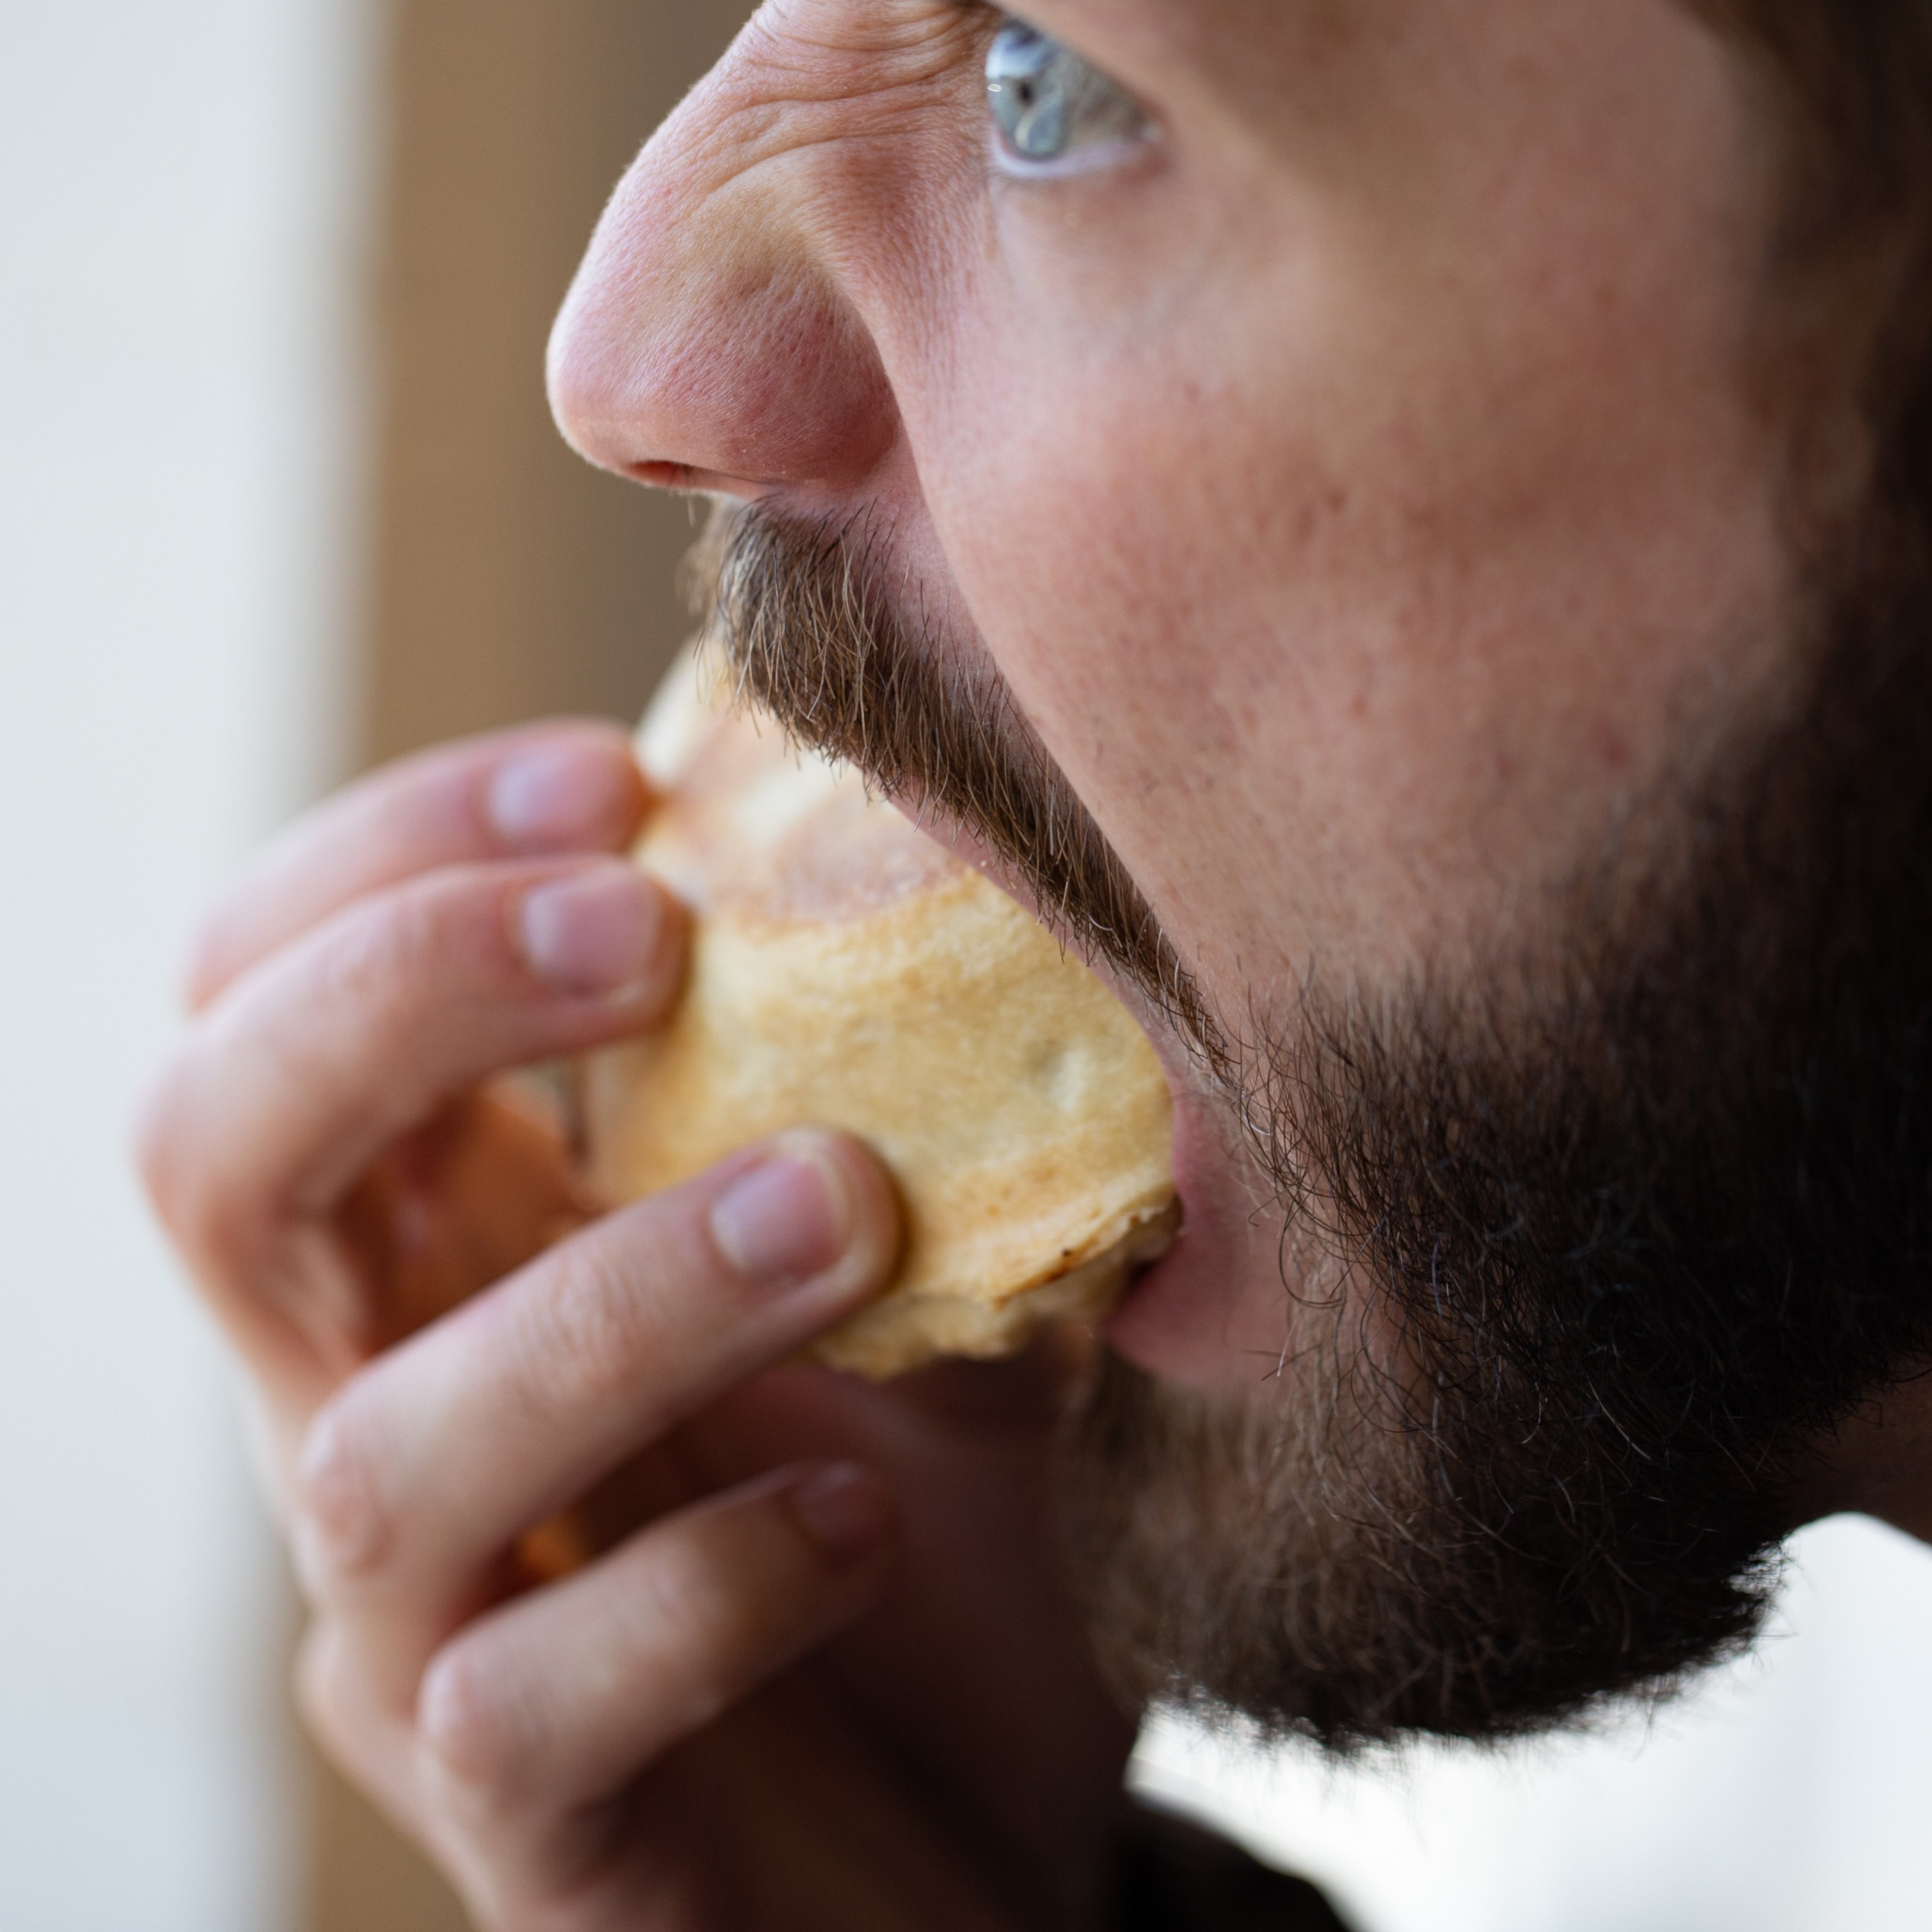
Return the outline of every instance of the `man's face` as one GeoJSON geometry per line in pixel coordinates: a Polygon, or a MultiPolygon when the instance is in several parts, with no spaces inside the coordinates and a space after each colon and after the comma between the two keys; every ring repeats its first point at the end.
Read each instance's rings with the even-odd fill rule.
{"type": "MultiPolygon", "coordinates": [[[[1622,978],[1629,917],[1688,866],[1693,799],[1774,728],[1799,676],[1777,428],[1764,409],[1759,337],[1778,192],[1771,134],[1735,52],[1667,0],[1034,0],[1028,22],[1078,56],[1066,125],[1029,159],[988,106],[988,52],[1012,67],[1040,50],[990,9],[939,0],[772,0],[644,153],[610,206],[556,333],[551,384],[566,433],[592,459],[647,481],[726,494],[755,506],[738,580],[740,631],[807,581],[821,632],[855,634],[806,670],[843,698],[776,692],[791,723],[910,782],[1002,874],[1120,964],[1174,1082],[1186,1237],[1112,1322],[1118,1384],[1104,1394],[1107,1513],[1159,1486],[1148,1445],[1244,1496],[1341,1457],[1364,1478],[1277,1550],[1251,1510],[1220,1511],[1222,1556],[1252,1546],[1258,1616],[1291,1617],[1281,1593],[1312,1565],[1361,1586],[1304,1611],[1316,1624],[1372,1615],[1376,1591],[1484,1597],[1433,1556],[1397,1579],[1349,1515],[1409,1510],[1400,1544],[1501,1532],[1424,1521],[1419,1460],[1474,1454],[1487,1339],[1415,1334],[1368,1256],[1382,1222],[1365,1174],[1428,1190],[1426,1159],[1365,1160],[1345,1108],[1298,1106],[1310,1067],[1383,1057],[1396,1072],[1371,1097],[1426,1091],[1410,1138],[1534,1126],[1522,1074],[1587,1082],[1618,1041],[1594,992],[1622,978]],[[1110,948],[1090,868],[1055,872],[1051,796],[1160,939],[1110,948]],[[1019,751],[978,787],[906,752],[928,726],[1019,751]],[[896,677],[913,692],[911,736],[868,738],[851,724],[896,677]],[[1479,1008],[1508,1070],[1456,1084],[1479,1008]],[[988,798],[1018,788],[1029,811],[988,826],[988,798]]],[[[1308,1700],[1259,1691],[1173,1620],[1213,1621],[1199,1604],[1135,1641],[1185,1656],[1180,1676],[1295,1718],[1308,1700]]],[[[1513,1723],[1506,1669],[1419,1721],[1513,1723]]],[[[1562,1186],[1578,1172],[1511,1143],[1496,1156],[1507,1185],[1562,1186]]],[[[1159,1534],[1146,1513],[1088,1539],[1125,1575],[1159,1534]]],[[[1684,1612],[1688,1650],[1735,1634],[1735,1603],[1684,1612]]],[[[1633,1187],[1630,1150],[1610,1132],[1595,1185],[1633,1187]]],[[[1522,1364],[1498,1415],[1550,1394],[1522,1364]]],[[[1492,1624],[1519,1613],[1508,1576],[1486,1592],[1492,1624]]],[[[1434,1667],[1376,1652],[1369,1676],[1434,1667]]],[[[1638,1645],[1625,1674],[1670,1667],[1638,1645]]]]}
{"type": "MultiPolygon", "coordinates": [[[[1144,104],[1159,134],[1042,179],[1002,170],[984,77],[994,13],[931,0],[792,0],[766,7],[619,190],[558,332],[552,380],[566,430],[595,460],[638,475],[730,491],[781,512],[863,524],[894,599],[918,605],[928,647],[998,674],[1232,1032],[1281,1022],[1309,979],[1391,987],[1426,959],[1533,941],[1548,894],[1775,668],[1762,614],[1780,596],[1771,463],[1749,398],[1748,352],[1768,191],[1738,76],[1726,52],[1666,0],[1040,0],[1031,14],[1144,104]]],[[[1282,1345],[1275,1228],[1258,1222],[1212,1118],[1187,1110],[1180,1154],[1199,1267],[1172,1267],[1118,1334],[1149,1368],[1204,1385],[1247,1378],[1282,1345]]]]}

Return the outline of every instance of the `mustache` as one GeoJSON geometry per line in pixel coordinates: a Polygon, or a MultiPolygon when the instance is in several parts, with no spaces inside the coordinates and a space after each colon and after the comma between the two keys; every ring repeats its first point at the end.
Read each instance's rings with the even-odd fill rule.
{"type": "Polygon", "coordinates": [[[910,587],[895,596],[887,535],[870,518],[797,518],[748,505],[721,505],[687,566],[687,585],[709,644],[727,663],[740,698],[771,713],[794,740],[855,767],[888,799],[955,820],[1027,880],[1045,920],[1090,960],[1115,969],[1138,986],[1214,1076],[1227,1079],[1234,1064],[1227,1034],[1130,873],[994,669],[981,657],[968,663],[946,646],[910,587]]]}

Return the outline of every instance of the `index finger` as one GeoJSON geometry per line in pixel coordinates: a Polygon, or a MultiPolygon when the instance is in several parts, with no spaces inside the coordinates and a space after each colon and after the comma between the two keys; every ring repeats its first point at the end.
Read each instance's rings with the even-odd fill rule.
{"type": "Polygon", "coordinates": [[[434,868],[500,859],[620,851],[636,836],[649,796],[625,730],[597,721],[554,721],[460,742],[410,757],[354,783],[298,820],[255,861],[206,926],[188,974],[185,998],[197,1011],[266,954],[360,898],[434,868]]]}

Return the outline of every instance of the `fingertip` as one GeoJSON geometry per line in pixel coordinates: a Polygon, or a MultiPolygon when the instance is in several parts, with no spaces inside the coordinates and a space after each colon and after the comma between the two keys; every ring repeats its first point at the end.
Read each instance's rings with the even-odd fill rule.
{"type": "Polygon", "coordinates": [[[724,1262],[742,1278],[769,1288],[804,1288],[842,1304],[860,1300],[883,1288],[896,1262],[902,1240],[902,1218],[896,1189],[877,1160],[863,1144],[842,1132],[802,1127],[780,1133],[723,1170],[724,1184],[708,1210],[712,1242],[724,1262]]]}
{"type": "Polygon", "coordinates": [[[856,1464],[838,1463],[817,1470],[796,1484],[788,1498],[793,1513],[807,1536],[835,1570],[858,1568],[880,1556],[896,1540],[901,1518],[898,1500],[892,1491],[873,1472],[856,1464]]]}
{"type": "Polygon", "coordinates": [[[441,868],[510,858],[621,854],[634,841],[652,796],[625,732],[611,723],[563,720],[426,750],[364,776],[294,822],[246,868],[198,939],[182,974],[182,996],[190,1014],[203,1010],[239,974],[278,946],[366,896],[441,868]]]}
{"type": "Polygon", "coordinates": [[[296,1712],[311,1736],[338,1764],[346,1766],[353,1760],[356,1727],[350,1714],[360,1702],[352,1650],[340,1627],[331,1619],[317,1618],[310,1624],[299,1637],[291,1670],[290,1688],[296,1712]]]}
{"type": "Polygon", "coordinates": [[[500,1715],[502,1701],[488,1672],[478,1669],[477,1644],[459,1639],[437,1654],[429,1664],[418,1686],[414,1714],[418,1741],[445,1775],[460,1784],[484,1785],[500,1778],[506,1753],[505,1729],[500,1715]]]}
{"type": "Polygon", "coordinates": [[[311,1599],[320,1599],[332,1579],[364,1574],[374,1568],[388,1549],[387,1528],[372,1472],[349,1406],[339,1396],[314,1418],[297,1451],[291,1474],[291,1544],[298,1575],[311,1599]]]}
{"type": "Polygon", "coordinates": [[[235,976],[245,955],[245,944],[232,935],[225,913],[208,920],[191,943],[188,957],[179,973],[176,995],[182,1012],[190,1018],[201,1012],[235,976]]]}
{"type": "Polygon", "coordinates": [[[843,1132],[813,1130],[812,1138],[819,1144],[820,1158],[836,1166],[847,1186],[852,1205],[853,1233],[848,1256],[848,1268],[873,1292],[884,1286],[897,1266],[904,1244],[904,1214],[897,1185],[882,1161],[863,1142],[843,1132]]]}
{"type": "Polygon", "coordinates": [[[620,1006],[641,1022],[656,1017],[671,1003],[682,981],[688,926],[682,907],[661,884],[622,859],[596,860],[537,881],[516,895],[512,923],[513,940],[527,969],[549,992],[572,998],[596,998],[620,1006]]]}
{"type": "Polygon", "coordinates": [[[634,1020],[640,1024],[652,1024],[664,1018],[676,1004],[684,988],[688,964],[692,917],[686,905],[662,881],[640,872],[656,900],[656,935],[646,973],[628,988],[626,996],[634,1020]]]}
{"type": "Polygon", "coordinates": [[[576,723],[551,727],[512,746],[482,778],[481,814],[493,838],[506,851],[520,855],[620,850],[634,838],[647,808],[649,793],[626,734],[614,726],[576,723]]]}

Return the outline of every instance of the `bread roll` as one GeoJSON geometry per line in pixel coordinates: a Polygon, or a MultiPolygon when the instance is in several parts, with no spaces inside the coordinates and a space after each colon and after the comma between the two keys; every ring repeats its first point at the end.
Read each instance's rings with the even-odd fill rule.
{"type": "Polygon", "coordinates": [[[1132,1270],[1169,1246],[1179,1220],[1171,1169],[1171,1100],[1160,1067],[1138,1025],[1099,981],[1008,897],[877,799],[848,771],[791,748],[778,729],[707,701],[688,662],[673,675],[640,734],[641,762],[662,795],[636,855],[694,910],[688,981],[668,1022],[646,1036],[591,1057],[581,1088],[593,1181],[610,1198],[634,1199],[682,1181],[760,1136],[808,1124],[849,1131],[879,1154],[902,1191],[907,1235],[899,1269],[886,1293],[818,1346],[817,1360],[881,1380],[944,1355],[994,1357],[1017,1352],[1043,1321],[1102,1314],[1132,1270]]]}

